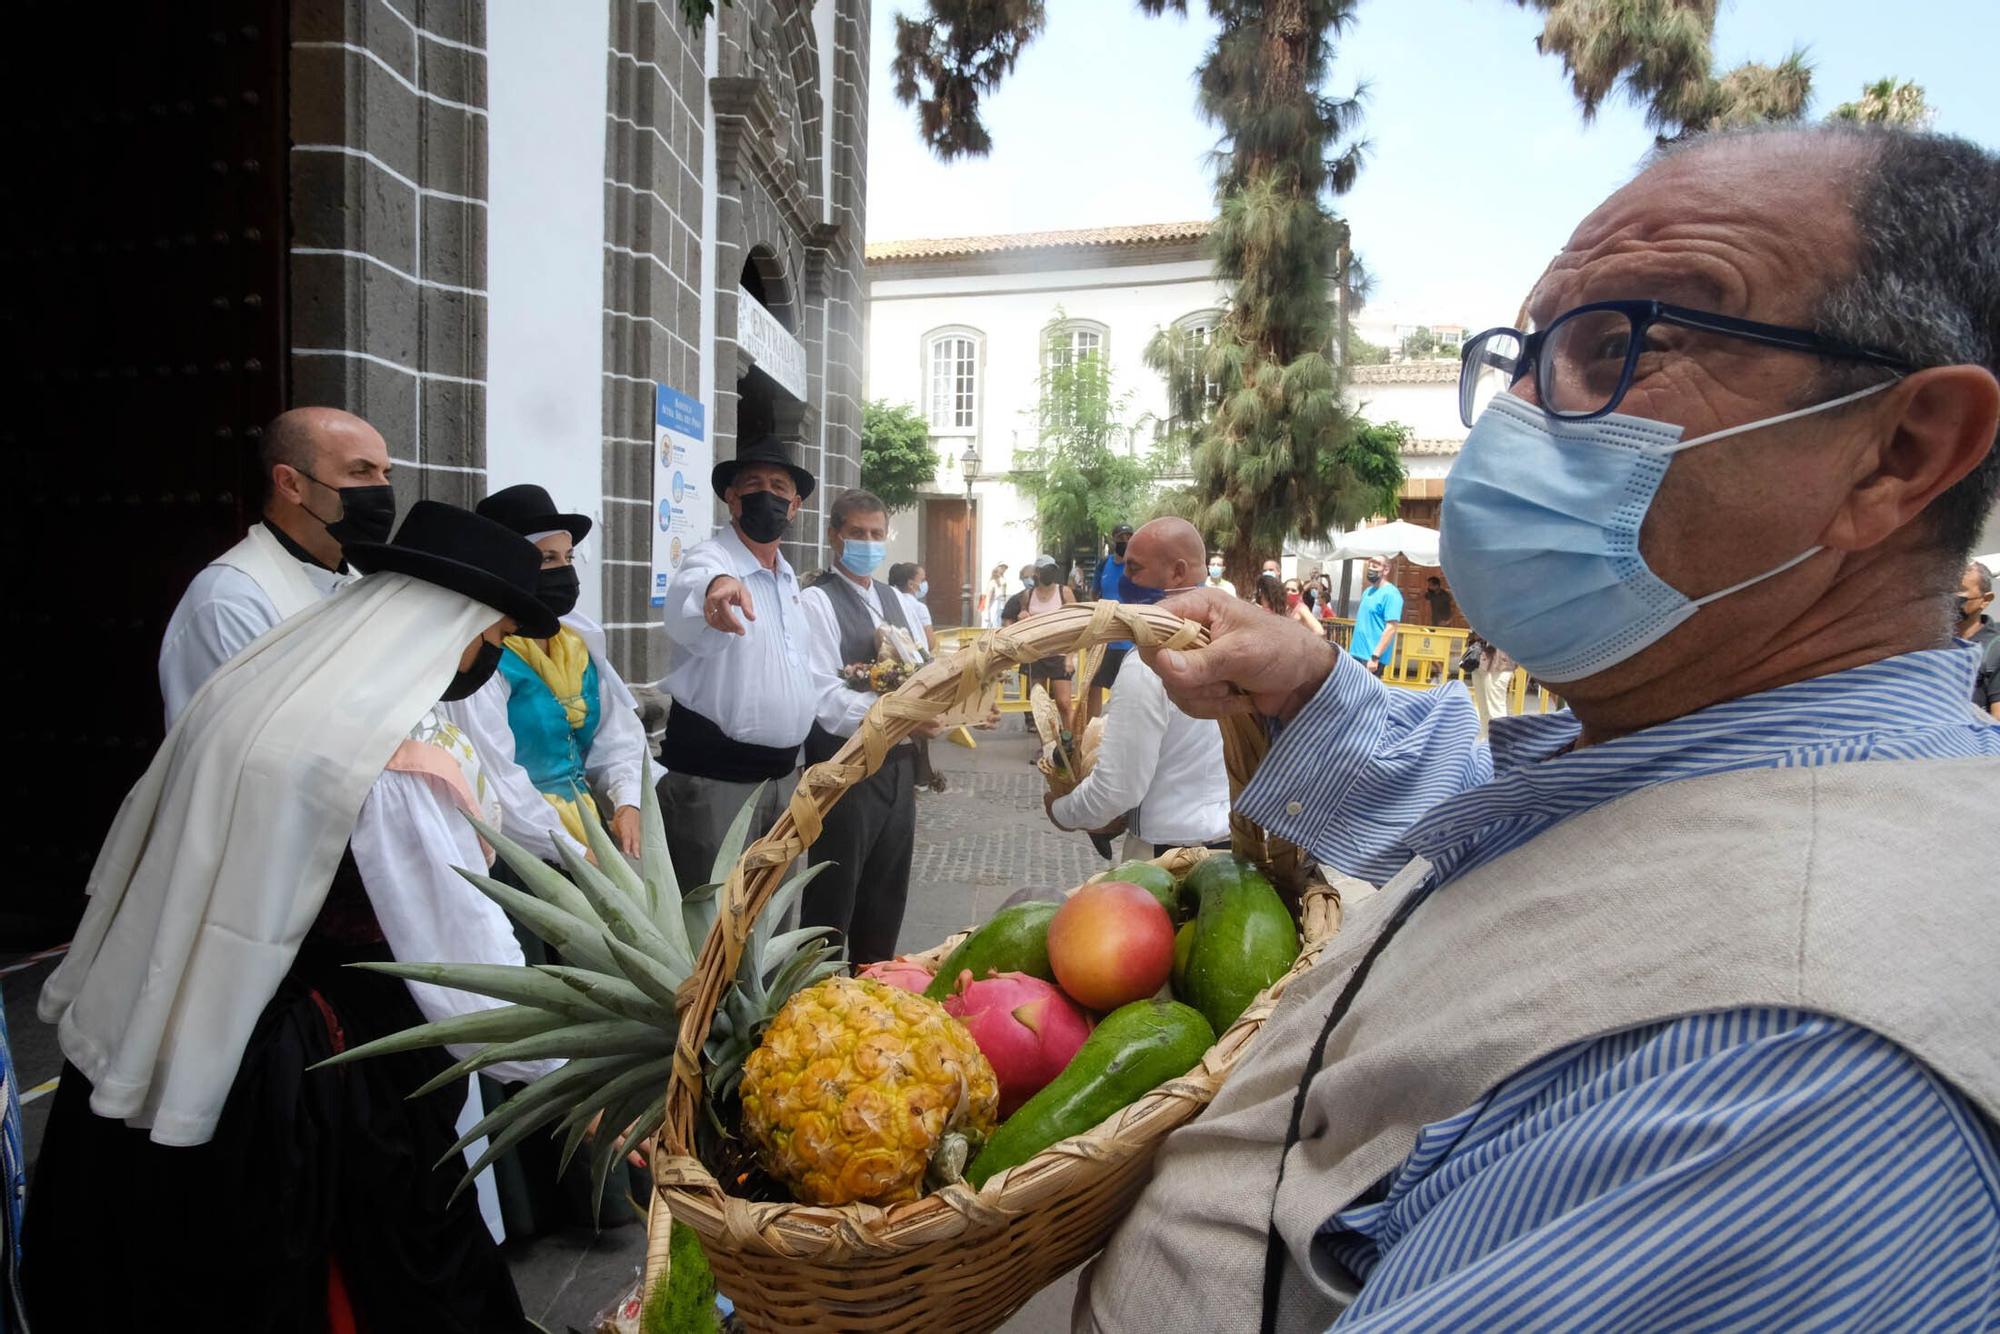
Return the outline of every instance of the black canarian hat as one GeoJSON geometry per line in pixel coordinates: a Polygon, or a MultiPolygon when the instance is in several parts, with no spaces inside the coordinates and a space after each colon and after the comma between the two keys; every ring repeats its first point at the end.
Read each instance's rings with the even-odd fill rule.
{"type": "Polygon", "coordinates": [[[594,525],[589,516],[558,512],[555,504],[545,488],[531,484],[521,484],[505,488],[486,497],[474,507],[477,514],[500,523],[523,537],[560,530],[567,531],[576,543],[582,542],[594,525]]]}
{"type": "Polygon", "coordinates": [[[712,469],[711,480],[714,493],[718,498],[731,485],[737,472],[746,464],[757,463],[771,464],[786,469],[793,479],[798,497],[802,501],[811,495],[816,484],[812,474],[792,461],[781,442],[776,437],[767,435],[742,445],[735,458],[717,462],[712,469]]]}
{"type": "Polygon", "coordinates": [[[537,639],[553,637],[561,623],[536,594],[543,553],[523,536],[489,518],[442,502],[421,499],[412,508],[389,543],[345,543],[342,554],[362,573],[397,572],[457,592],[516,620],[522,635],[537,639]]]}

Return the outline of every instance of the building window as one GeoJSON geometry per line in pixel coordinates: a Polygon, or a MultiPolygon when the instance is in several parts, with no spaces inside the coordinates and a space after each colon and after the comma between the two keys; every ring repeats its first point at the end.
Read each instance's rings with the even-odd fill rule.
{"type": "MultiPolygon", "coordinates": [[[[1209,309],[1184,316],[1175,322],[1174,329],[1180,338],[1182,353],[1191,358],[1201,358],[1224,314],[1220,309],[1209,309]]],[[[1205,376],[1203,382],[1203,398],[1209,405],[1215,404],[1221,398],[1221,383],[1205,376]]]]}
{"type": "Polygon", "coordinates": [[[948,330],[931,334],[926,340],[927,382],[926,416],[932,433],[970,433],[976,430],[980,340],[975,332],[967,330],[948,330]]]}
{"type": "Polygon", "coordinates": [[[1045,368],[1073,365],[1086,358],[1106,356],[1106,329],[1103,325],[1086,321],[1064,321],[1051,326],[1046,333],[1044,343],[1045,368]]]}

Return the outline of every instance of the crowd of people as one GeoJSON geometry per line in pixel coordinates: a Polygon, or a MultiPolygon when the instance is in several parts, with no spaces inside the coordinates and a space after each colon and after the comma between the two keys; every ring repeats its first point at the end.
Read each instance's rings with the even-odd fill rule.
{"type": "MultiPolygon", "coordinates": [[[[2000,1318],[1996,924],[1981,828],[2000,791],[2000,649],[1991,570],[1967,559],[2000,488],[2000,260],[1989,243],[2000,161],[1958,140],[1825,127],[1722,136],[1666,152],[1583,221],[1524,306],[1530,330],[1492,329],[1467,343],[1460,393],[1468,435],[1443,497],[1443,580],[1425,585],[1425,616],[1469,621],[1468,683],[1404,690],[1383,679],[1406,609],[1385,562],[1371,561],[1346,645],[1330,640],[1331,583],[1266,566],[1242,597],[1193,525],[1171,517],[1116,529],[1082,595],[1161,605],[1206,627],[1201,648],[1110,652],[1090,682],[1059,654],[1026,670],[1058,703],[1109,686],[1097,765],[1045,810],[1062,829],[1123,830],[1139,851],[1226,843],[1232,811],[1217,718],[1250,709],[1271,721],[1273,747],[1233,810],[1311,853],[1342,888],[1346,919],[1199,1119],[1164,1142],[1148,1185],[1079,1289],[1079,1330],[1569,1327],[1984,1329],[2000,1318]],[[1561,684],[1564,710],[1503,718],[1508,672],[1561,684]]],[[[669,709],[657,757],[579,596],[574,557],[592,524],[535,484],[506,487],[468,510],[422,500],[397,524],[384,439],[358,416],[302,407],[264,432],[262,521],[193,579],[158,659],[167,739],[111,825],[73,947],[40,996],[66,1057],[25,1216],[23,1290],[32,1328],[526,1329],[496,1237],[546,1210],[530,1197],[485,1208],[435,1165],[482,1102],[481,1085],[442,1077],[462,1048],[315,1070],[328,1056],[426,1019],[478,1013],[498,1003],[346,965],[395,959],[520,964],[528,955],[503,912],[457,873],[492,865],[463,812],[547,858],[594,860],[588,820],[633,853],[646,783],[655,783],[680,884],[702,885],[746,803],[753,837],[777,820],[802,770],[837,753],[879,699],[850,672],[899,636],[934,647],[922,566],[887,571],[888,507],[861,489],[827,506],[828,569],[802,582],[780,546],[817,480],[773,437],[745,441],[711,476],[729,523],[687,554],[665,590],[669,709]]],[[[921,737],[897,746],[824,817],[800,921],[837,929],[857,965],[892,955],[910,884],[921,737]]],[[[1079,599],[1053,557],[993,570],[978,602],[982,624],[1013,627],[1079,599]]],[[[490,1066],[494,1098],[551,1075],[553,1060],[490,1066]]]]}

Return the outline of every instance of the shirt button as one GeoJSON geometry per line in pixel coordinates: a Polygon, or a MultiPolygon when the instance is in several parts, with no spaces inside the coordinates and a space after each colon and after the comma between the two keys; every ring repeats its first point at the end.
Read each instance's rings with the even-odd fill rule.
{"type": "Polygon", "coordinates": [[[1287,803],[1285,810],[1286,814],[1293,816],[1301,814],[1303,808],[1300,802],[1295,800],[1287,803]]]}

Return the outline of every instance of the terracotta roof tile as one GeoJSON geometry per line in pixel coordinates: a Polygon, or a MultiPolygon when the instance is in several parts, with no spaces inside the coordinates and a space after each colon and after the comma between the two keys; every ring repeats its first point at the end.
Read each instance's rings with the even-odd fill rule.
{"type": "Polygon", "coordinates": [[[931,238],[881,242],[866,245],[865,254],[868,262],[945,258],[1014,251],[1173,243],[1201,240],[1209,234],[1213,224],[1208,220],[977,236],[931,238]]]}
{"type": "Polygon", "coordinates": [[[1457,357],[1450,358],[1399,363],[1355,365],[1350,368],[1349,381],[1353,384],[1415,384],[1456,383],[1461,368],[1457,357]]]}

